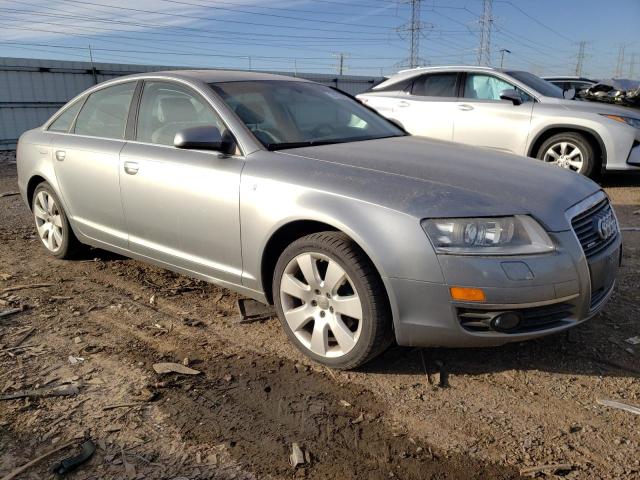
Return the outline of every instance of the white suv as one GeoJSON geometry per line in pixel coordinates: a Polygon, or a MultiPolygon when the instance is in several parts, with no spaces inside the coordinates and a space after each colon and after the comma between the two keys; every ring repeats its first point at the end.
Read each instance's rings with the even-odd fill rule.
{"type": "Polygon", "coordinates": [[[581,102],[565,99],[560,88],[528,72],[466,66],[462,67],[429,67],[402,71],[357,97],[359,100],[400,125],[411,134],[502,150],[533,157],[591,176],[605,170],[640,170],[640,112],[634,109],[597,103],[581,102]]]}

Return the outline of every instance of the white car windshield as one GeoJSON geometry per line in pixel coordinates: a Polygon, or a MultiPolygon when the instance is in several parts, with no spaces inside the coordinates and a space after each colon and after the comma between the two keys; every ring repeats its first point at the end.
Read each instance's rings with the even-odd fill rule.
{"type": "Polygon", "coordinates": [[[526,85],[540,94],[544,96],[556,98],[564,98],[563,90],[559,87],[531,73],[522,71],[510,71],[505,73],[526,85]]]}
{"type": "Polygon", "coordinates": [[[270,150],[358,141],[407,135],[406,133],[387,120],[350,97],[336,90],[319,84],[296,81],[257,81],[220,82],[210,85],[214,90],[240,118],[262,144],[270,150]]]}

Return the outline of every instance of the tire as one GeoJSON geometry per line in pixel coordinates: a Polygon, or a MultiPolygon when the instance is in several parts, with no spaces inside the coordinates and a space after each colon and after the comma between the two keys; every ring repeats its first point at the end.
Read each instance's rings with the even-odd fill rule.
{"type": "Polygon", "coordinates": [[[317,362],[335,369],[353,369],[367,362],[385,350],[392,342],[392,324],[389,304],[383,284],[373,264],[356,243],[343,233],[328,231],[308,235],[295,241],[284,250],[276,265],[273,280],[273,298],[278,316],[287,335],[300,351],[317,362]]]}
{"type": "Polygon", "coordinates": [[[535,157],[549,163],[555,163],[559,166],[576,172],[589,177],[593,177],[597,172],[597,167],[598,161],[595,155],[594,148],[587,138],[582,134],[574,132],[563,132],[550,137],[542,143],[535,157]],[[577,158],[581,162],[576,162],[577,158]],[[576,163],[580,163],[579,167],[576,163]]]}
{"type": "Polygon", "coordinates": [[[51,255],[60,259],[66,259],[71,258],[77,254],[81,245],[74,234],[71,228],[66,214],[57,195],[48,183],[42,182],[36,188],[33,194],[32,201],[32,207],[37,233],[43,245],[51,255]]]}

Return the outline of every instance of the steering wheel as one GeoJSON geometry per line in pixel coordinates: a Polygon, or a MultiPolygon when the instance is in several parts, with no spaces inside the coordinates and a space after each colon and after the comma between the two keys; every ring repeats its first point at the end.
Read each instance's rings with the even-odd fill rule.
{"type": "Polygon", "coordinates": [[[322,124],[315,127],[309,134],[314,138],[320,138],[327,137],[334,133],[336,130],[334,126],[330,124],[322,124]]]}

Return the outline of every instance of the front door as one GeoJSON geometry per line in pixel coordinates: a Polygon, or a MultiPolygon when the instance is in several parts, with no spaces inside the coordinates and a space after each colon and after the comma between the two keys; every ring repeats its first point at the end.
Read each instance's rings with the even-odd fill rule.
{"type": "Polygon", "coordinates": [[[217,152],[179,149],[173,146],[174,135],[180,130],[198,125],[216,125],[222,132],[226,128],[218,115],[200,95],[185,86],[168,82],[145,81],[141,99],[135,140],[127,143],[120,154],[120,182],[124,209],[129,235],[129,249],[136,253],[183,269],[219,280],[239,284],[241,277],[240,227],[239,220],[239,181],[244,162],[241,156],[225,156],[217,152]]]}
{"type": "Polygon", "coordinates": [[[495,76],[483,73],[470,73],[466,74],[462,96],[455,105],[456,110],[454,128],[453,140],[460,143],[497,149],[521,155],[526,155],[526,148],[534,102],[532,98],[511,84],[495,76]],[[500,100],[500,92],[509,89],[515,89],[522,96],[523,104],[515,105],[509,100],[500,100]]]}
{"type": "MultiPolygon", "coordinates": [[[[60,191],[74,225],[80,233],[100,242],[120,248],[127,248],[127,236],[123,211],[120,196],[119,173],[119,155],[125,143],[124,137],[128,112],[135,88],[137,82],[127,82],[96,91],[89,96],[78,115],[70,133],[54,133],[52,143],[56,176],[60,186],[60,191]]],[[[54,123],[50,131],[55,132],[54,123]]]]}

